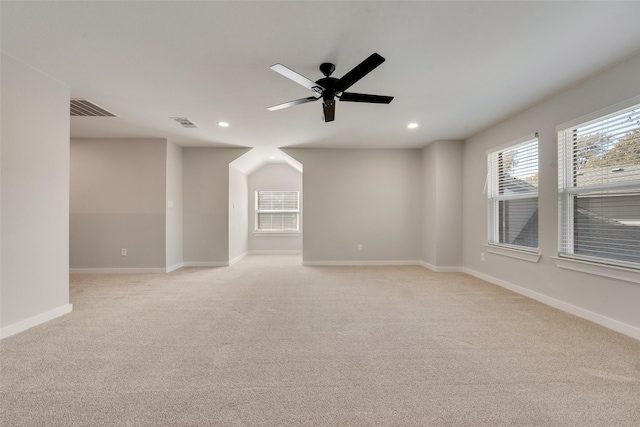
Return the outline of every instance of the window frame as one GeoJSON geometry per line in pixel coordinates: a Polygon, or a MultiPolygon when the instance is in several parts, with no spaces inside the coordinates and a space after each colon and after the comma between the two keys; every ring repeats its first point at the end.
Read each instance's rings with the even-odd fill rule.
{"type": "MultiPolygon", "coordinates": [[[[616,191],[624,190],[640,192],[640,172],[633,172],[631,180],[621,180],[617,183],[608,182],[578,185],[577,177],[585,173],[578,173],[578,158],[575,147],[579,128],[585,128],[617,118],[633,111],[640,111],[640,97],[635,97],[630,99],[556,126],[558,140],[558,256],[555,263],[561,268],[573,269],[603,276],[610,274],[618,276],[619,272],[611,273],[601,269],[606,268],[623,269],[640,270],[640,262],[623,260],[609,257],[602,251],[601,256],[588,255],[576,253],[575,235],[576,231],[576,200],[579,195],[586,197],[609,197],[615,195],[616,191]]],[[[607,171],[611,168],[623,170],[617,165],[605,162],[601,167],[603,171],[607,171]]],[[[621,132],[617,131],[613,133],[606,133],[605,137],[617,136],[624,139],[621,132]]],[[[607,142],[596,146],[604,152],[606,145],[611,145],[611,141],[605,138],[607,142]]],[[[636,127],[625,131],[630,132],[640,130],[640,124],[636,127]]],[[[618,194],[617,197],[626,197],[630,194],[618,194]]],[[[604,243],[602,249],[607,249],[604,243]]]]}
{"type": "Polygon", "coordinates": [[[539,260],[539,237],[539,222],[536,231],[537,247],[514,244],[505,242],[505,231],[500,232],[501,202],[516,200],[526,200],[535,199],[536,208],[539,212],[539,187],[535,185],[535,191],[525,191],[520,194],[502,195],[500,187],[505,181],[500,176],[502,169],[503,153],[516,150],[522,147],[535,143],[537,163],[534,172],[539,175],[539,138],[537,132],[522,137],[497,147],[487,150],[487,181],[486,185],[487,203],[487,246],[498,250],[489,252],[534,262],[539,260]],[[514,253],[508,255],[505,250],[514,253]],[[526,254],[534,254],[533,258],[526,254]]]}
{"type": "Polygon", "coordinates": [[[254,235],[299,235],[301,228],[300,191],[296,189],[256,189],[254,195],[254,235]],[[297,209],[283,209],[271,210],[259,209],[259,201],[260,193],[296,193],[297,203],[297,209]],[[268,214],[269,213],[296,213],[296,230],[264,230],[259,228],[260,224],[259,218],[262,213],[268,214]]]}

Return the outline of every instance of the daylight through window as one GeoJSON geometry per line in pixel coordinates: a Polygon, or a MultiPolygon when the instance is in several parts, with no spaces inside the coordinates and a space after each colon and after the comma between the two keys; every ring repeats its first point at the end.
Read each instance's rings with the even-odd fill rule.
{"type": "Polygon", "coordinates": [[[640,265],[640,105],[560,130],[558,134],[559,154],[559,251],[561,255],[587,258],[610,263],[640,265]]]}
{"type": "Polygon", "coordinates": [[[263,232],[295,232],[299,231],[299,191],[256,191],[256,215],[255,230],[263,232]]]}
{"type": "Polygon", "coordinates": [[[535,134],[510,144],[507,148],[492,152],[488,154],[488,193],[489,243],[530,250],[538,248],[538,138],[535,134]]]}

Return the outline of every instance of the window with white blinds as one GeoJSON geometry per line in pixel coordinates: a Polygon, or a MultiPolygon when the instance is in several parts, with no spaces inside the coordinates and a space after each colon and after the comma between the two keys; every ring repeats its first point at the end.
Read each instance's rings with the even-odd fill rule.
{"type": "Polygon", "coordinates": [[[263,232],[292,232],[299,231],[299,191],[256,191],[256,199],[255,203],[256,209],[256,213],[255,230],[263,232]]]}
{"type": "Polygon", "coordinates": [[[640,266],[640,104],[595,119],[559,130],[558,135],[559,157],[559,251],[561,255],[590,259],[607,263],[640,266]]]}
{"type": "Polygon", "coordinates": [[[489,243],[494,244],[514,247],[519,249],[536,250],[538,245],[538,138],[536,133],[514,142],[505,148],[488,153],[488,179],[487,183],[488,207],[488,227],[489,243]]]}

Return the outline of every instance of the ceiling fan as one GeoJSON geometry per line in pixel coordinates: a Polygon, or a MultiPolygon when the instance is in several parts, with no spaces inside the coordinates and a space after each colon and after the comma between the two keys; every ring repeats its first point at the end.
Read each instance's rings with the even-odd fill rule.
{"type": "Polygon", "coordinates": [[[325,77],[320,79],[315,82],[278,63],[270,67],[274,71],[313,91],[316,95],[272,106],[266,109],[273,111],[322,99],[324,118],[325,122],[333,121],[335,117],[335,97],[341,101],[388,104],[394,99],[390,96],[375,95],[346,92],[346,90],[385,61],[381,55],[374,53],[339,79],[331,76],[335,69],[335,65],[331,63],[322,63],[319,68],[325,77]]]}

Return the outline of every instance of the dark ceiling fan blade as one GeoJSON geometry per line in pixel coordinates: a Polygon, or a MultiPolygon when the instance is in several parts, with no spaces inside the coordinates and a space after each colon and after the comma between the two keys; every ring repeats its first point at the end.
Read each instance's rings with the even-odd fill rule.
{"type": "Polygon", "coordinates": [[[341,92],[347,89],[359,80],[384,62],[385,60],[382,56],[376,53],[374,53],[366,59],[342,77],[337,84],[337,91],[341,92]]]}
{"type": "Polygon", "coordinates": [[[325,100],[324,102],[323,100],[323,105],[324,121],[327,122],[334,121],[335,117],[335,100],[325,100]]]}
{"type": "Polygon", "coordinates": [[[290,107],[301,104],[318,100],[321,98],[311,97],[306,97],[308,98],[304,98],[284,103],[272,106],[267,108],[267,109],[271,111],[275,111],[281,109],[290,107]]]}
{"type": "Polygon", "coordinates": [[[347,92],[343,92],[341,96],[339,97],[341,101],[373,103],[389,104],[394,98],[393,96],[385,96],[377,95],[363,94],[347,92]]]}
{"type": "Polygon", "coordinates": [[[271,69],[301,85],[321,95],[325,88],[324,88],[313,81],[290,69],[279,63],[271,66],[271,69]]]}

